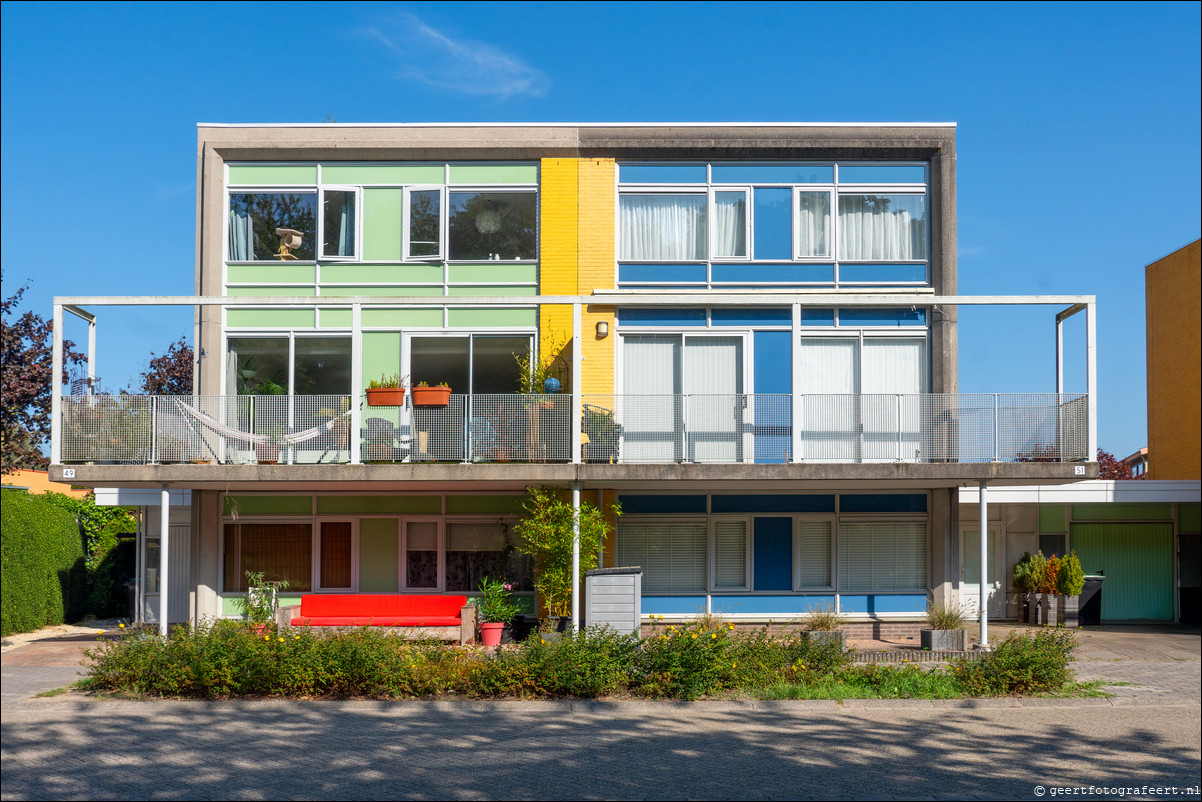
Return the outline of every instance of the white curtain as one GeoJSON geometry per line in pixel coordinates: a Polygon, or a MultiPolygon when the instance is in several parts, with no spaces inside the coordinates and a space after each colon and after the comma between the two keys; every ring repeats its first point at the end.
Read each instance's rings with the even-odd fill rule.
{"type": "Polygon", "coordinates": [[[692,337],[685,335],[683,364],[683,392],[688,395],[686,415],[689,438],[689,459],[707,463],[740,461],[742,452],[741,434],[743,429],[742,339],[737,337],[692,337]]]}
{"type": "Polygon", "coordinates": [[[633,261],[674,260],[702,260],[706,258],[706,197],[702,195],[622,195],[620,201],[621,259],[633,261]]]}
{"type": "Polygon", "coordinates": [[[839,234],[840,260],[926,259],[925,197],[921,195],[839,195],[839,234]]]}
{"type": "Polygon", "coordinates": [[[249,212],[239,212],[231,209],[230,214],[228,238],[229,237],[228,257],[230,261],[249,261],[254,259],[253,242],[253,221],[249,212]]]}
{"type": "Polygon", "coordinates": [[[818,462],[856,462],[859,455],[857,430],[859,381],[859,342],[852,338],[812,338],[802,338],[800,350],[801,367],[800,390],[805,396],[802,403],[802,440],[800,452],[804,460],[818,462]]]}
{"type": "Polygon", "coordinates": [[[798,257],[829,257],[830,199],[830,192],[799,192],[798,223],[798,257]]]}
{"type": "Polygon", "coordinates": [[[355,242],[354,224],[355,220],[355,193],[346,191],[343,195],[343,202],[341,206],[339,239],[337,256],[354,256],[355,242]]]}
{"type": "Polygon", "coordinates": [[[862,424],[864,435],[864,461],[913,461],[920,456],[920,393],[926,392],[926,341],[922,338],[866,338],[863,343],[862,424]]]}
{"type": "Polygon", "coordinates": [[[680,392],[681,368],[681,337],[677,335],[632,335],[624,338],[623,353],[623,421],[624,431],[623,460],[630,462],[676,462],[680,451],[676,394],[680,392]]]}
{"type": "Polygon", "coordinates": [[[747,257],[746,230],[747,210],[746,193],[742,191],[720,191],[715,193],[714,248],[714,258],[747,257]]]}

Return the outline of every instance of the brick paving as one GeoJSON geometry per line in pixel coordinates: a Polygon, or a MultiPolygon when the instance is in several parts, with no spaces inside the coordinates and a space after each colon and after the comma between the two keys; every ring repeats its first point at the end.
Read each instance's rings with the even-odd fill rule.
{"type": "Polygon", "coordinates": [[[75,693],[49,698],[31,698],[37,691],[60,687],[94,638],[34,642],[3,654],[1,799],[671,799],[913,799],[1038,798],[1034,787],[1097,786],[1112,789],[1105,797],[1164,798],[1141,791],[1144,785],[1195,787],[1185,798],[1198,798],[1202,709],[1199,703],[1199,631],[1165,627],[1133,627],[1081,632],[1077,675],[1131,683],[1110,688],[1110,699],[868,700],[837,702],[292,702],[146,702],[97,700],[75,693]]]}

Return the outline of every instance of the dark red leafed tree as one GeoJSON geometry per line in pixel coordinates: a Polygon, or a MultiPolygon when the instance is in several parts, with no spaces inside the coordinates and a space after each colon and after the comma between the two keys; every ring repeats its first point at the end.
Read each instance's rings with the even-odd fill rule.
{"type": "MultiPolygon", "coordinates": [[[[49,438],[50,430],[52,362],[52,323],[31,311],[15,316],[27,285],[0,301],[0,421],[0,464],[5,472],[17,469],[44,469],[49,461],[41,452],[49,438]]],[[[70,341],[64,341],[64,383],[67,379],[67,366],[84,362],[83,355],[76,353],[70,341]]]]}
{"type": "Polygon", "coordinates": [[[1099,447],[1097,455],[1097,460],[1099,464],[1099,478],[1114,480],[1129,480],[1142,479],[1143,475],[1136,477],[1131,466],[1099,447]]]}
{"type": "Polygon", "coordinates": [[[141,383],[140,392],[150,395],[191,395],[193,386],[193,350],[181,335],[179,340],[170,344],[164,355],[156,356],[153,352],[147,370],[141,373],[141,383]]]}

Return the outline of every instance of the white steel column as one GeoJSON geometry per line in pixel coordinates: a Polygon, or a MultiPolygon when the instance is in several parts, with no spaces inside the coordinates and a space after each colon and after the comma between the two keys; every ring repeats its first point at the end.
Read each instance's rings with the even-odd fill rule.
{"type": "Polygon", "coordinates": [[[164,483],[161,489],[160,514],[160,564],[158,574],[160,583],[159,596],[159,631],[165,637],[168,633],[169,597],[169,524],[170,498],[168,484],[164,483]]]}
{"type": "Polygon", "coordinates": [[[352,350],[350,408],[351,413],[349,438],[350,452],[350,463],[358,465],[361,461],[361,429],[362,419],[361,398],[363,394],[363,371],[362,324],[362,305],[356,302],[352,307],[352,350]]]}
{"type": "Polygon", "coordinates": [[[1055,319],[1055,390],[1058,395],[1064,393],[1063,386],[1063,319],[1059,315],[1055,319]]]}
{"type": "Polygon", "coordinates": [[[96,372],[95,367],[96,341],[96,320],[92,316],[88,321],[88,341],[87,364],[87,395],[90,396],[94,394],[94,385],[96,372]]]}
{"type": "Polygon", "coordinates": [[[979,608],[979,641],[978,648],[989,650],[988,633],[988,544],[987,485],[986,481],[981,480],[979,490],[979,538],[980,542],[979,608]]]}
{"type": "Polygon", "coordinates": [[[801,304],[792,304],[791,345],[790,353],[791,357],[791,451],[790,462],[795,463],[801,461],[801,433],[802,429],[801,424],[802,405],[801,392],[800,336],[801,316],[801,304]]]}
{"type": "MultiPolygon", "coordinates": [[[[578,465],[582,460],[582,393],[581,389],[582,375],[582,308],[580,303],[573,303],[572,310],[571,408],[572,422],[570,429],[571,445],[571,462],[578,465]]],[[[579,502],[577,485],[574,498],[574,503],[578,515],[579,502]]],[[[578,541],[576,547],[578,554],[578,541]]]]}
{"type": "Polygon", "coordinates": [[[52,332],[51,433],[51,445],[50,464],[61,464],[61,455],[62,405],[61,401],[62,391],[63,356],[63,305],[56,302],[53,307],[52,332]]]}
{"type": "Polygon", "coordinates": [[[578,481],[573,483],[572,490],[573,524],[572,557],[571,612],[571,624],[573,632],[578,632],[580,628],[580,543],[580,485],[578,481]]]}
{"type": "Polygon", "coordinates": [[[1097,384],[1096,343],[1096,302],[1088,302],[1086,306],[1086,368],[1087,400],[1087,461],[1096,461],[1098,450],[1097,384]]]}

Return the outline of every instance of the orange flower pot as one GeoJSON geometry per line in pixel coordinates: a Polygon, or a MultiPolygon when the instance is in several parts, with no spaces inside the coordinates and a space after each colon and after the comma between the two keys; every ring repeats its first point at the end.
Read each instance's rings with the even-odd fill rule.
{"type": "Polygon", "coordinates": [[[405,390],[404,386],[395,388],[385,388],[367,389],[366,392],[368,405],[373,407],[380,406],[403,406],[404,402],[405,390]]]}
{"type": "Polygon", "coordinates": [[[414,387],[411,389],[412,395],[412,402],[414,406],[425,407],[444,407],[448,405],[451,392],[450,387],[414,387]]]}

